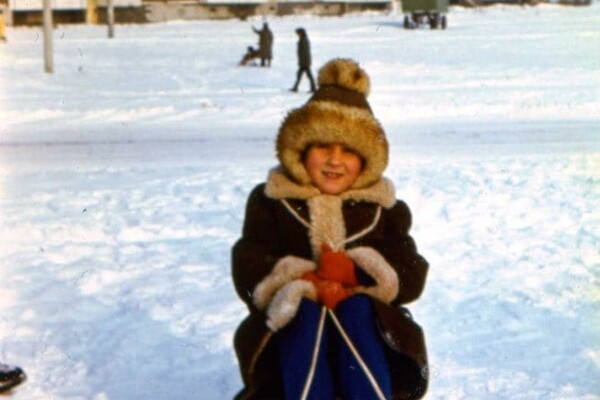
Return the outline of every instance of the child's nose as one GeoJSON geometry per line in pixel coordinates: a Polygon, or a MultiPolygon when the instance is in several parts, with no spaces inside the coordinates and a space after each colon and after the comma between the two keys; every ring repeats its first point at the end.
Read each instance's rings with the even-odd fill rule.
{"type": "Polygon", "coordinates": [[[331,149],[329,155],[329,161],[333,164],[337,164],[341,163],[341,161],[343,153],[343,149],[342,147],[338,145],[334,145],[331,149]]]}

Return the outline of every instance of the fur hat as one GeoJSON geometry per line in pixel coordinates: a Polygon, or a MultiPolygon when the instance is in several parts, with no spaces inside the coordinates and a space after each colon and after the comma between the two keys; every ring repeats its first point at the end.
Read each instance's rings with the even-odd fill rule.
{"type": "Polygon", "coordinates": [[[277,156],[286,174],[300,184],[310,184],[310,179],[303,163],[303,156],[308,146],[314,143],[341,143],[354,151],[364,159],[363,170],[351,189],[365,188],[380,179],[388,161],[388,144],[383,129],[374,116],[366,98],[370,90],[370,81],[368,75],[355,61],[348,59],[332,59],[321,68],[318,75],[318,89],[305,105],[288,113],[279,130],[276,144],[277,156]]]}

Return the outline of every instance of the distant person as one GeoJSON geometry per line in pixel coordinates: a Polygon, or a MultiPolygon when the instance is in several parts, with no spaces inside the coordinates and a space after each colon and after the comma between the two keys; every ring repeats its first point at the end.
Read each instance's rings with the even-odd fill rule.
{"type": "Polygon", "coordinates": [[[26,376],[23,370],[19,367],[7,365],[0,362],[0,392],[5,392],[25,381],[26,376]]]}
{"type": "Polygon", "coordinates": [[[264,22],[262,30],[259,30],[253,27],[253,31],[259,35],[259,54],[261,61],[261,66],[271,66],[272,55],[273,35],[269,28],[268,23],[264,22]]]}
{"type": "Polygon", "coordinates": [[[299,67],[297,74],[297,78],[295,84],[290,90],[294,92],[298,92],[298,87],[303,73],[306,73],[310,82],[311,92],[315,92],[316,88],[313,76],[310,69],[311,65],[311,61],[310,43],[304,28],[297,28],[295,31],[299,38],[297,46],[298,63],[299,67]]]}
{"type": "Polygon", "coordinates": [[[246,53],[243,56],[239,63],[240,66],[244,66],[247,65],[253,60],[259,57],[259,51],[257,50],[253,47],[248,45],[246,53]]]}

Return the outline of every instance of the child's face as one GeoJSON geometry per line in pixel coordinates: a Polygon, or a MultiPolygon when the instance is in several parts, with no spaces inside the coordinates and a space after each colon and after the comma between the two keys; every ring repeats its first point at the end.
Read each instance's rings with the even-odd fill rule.
{"type": "Polygon", "coordinates": [[[322,193],[332,195],[337,195],[343,192],[352,186],[362,171],[363,163],[362,158],[357,154],[343,145],[338,143],[332,144],[314,144],[309,147],[306,153],[304,161],[304,165],[312,182],[322,193]]]}

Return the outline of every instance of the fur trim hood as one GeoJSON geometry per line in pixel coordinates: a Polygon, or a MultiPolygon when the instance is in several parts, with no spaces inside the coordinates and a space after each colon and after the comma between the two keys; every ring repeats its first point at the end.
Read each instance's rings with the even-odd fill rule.
{"type": "Polygon", "coordinates": [[[276,145],[277,156],[286,174],[293,180],[302,185],[308,184],[310,179],[303,163],[303,157],[308,146],[314,143],[341,143],[359,154],[364,159],[364,169],[350,189],[365,188],[380,179],[388,163],[388,143],[383,129],[378,121],[374,117],[366,98],[370,90],[370,81],[368,75],[355,61],[347,59],[334,59],[323,66],[319,72],[318,79],[319,88],[304,106],[291,111],[285,118],[279,130],[276,145]]]}

